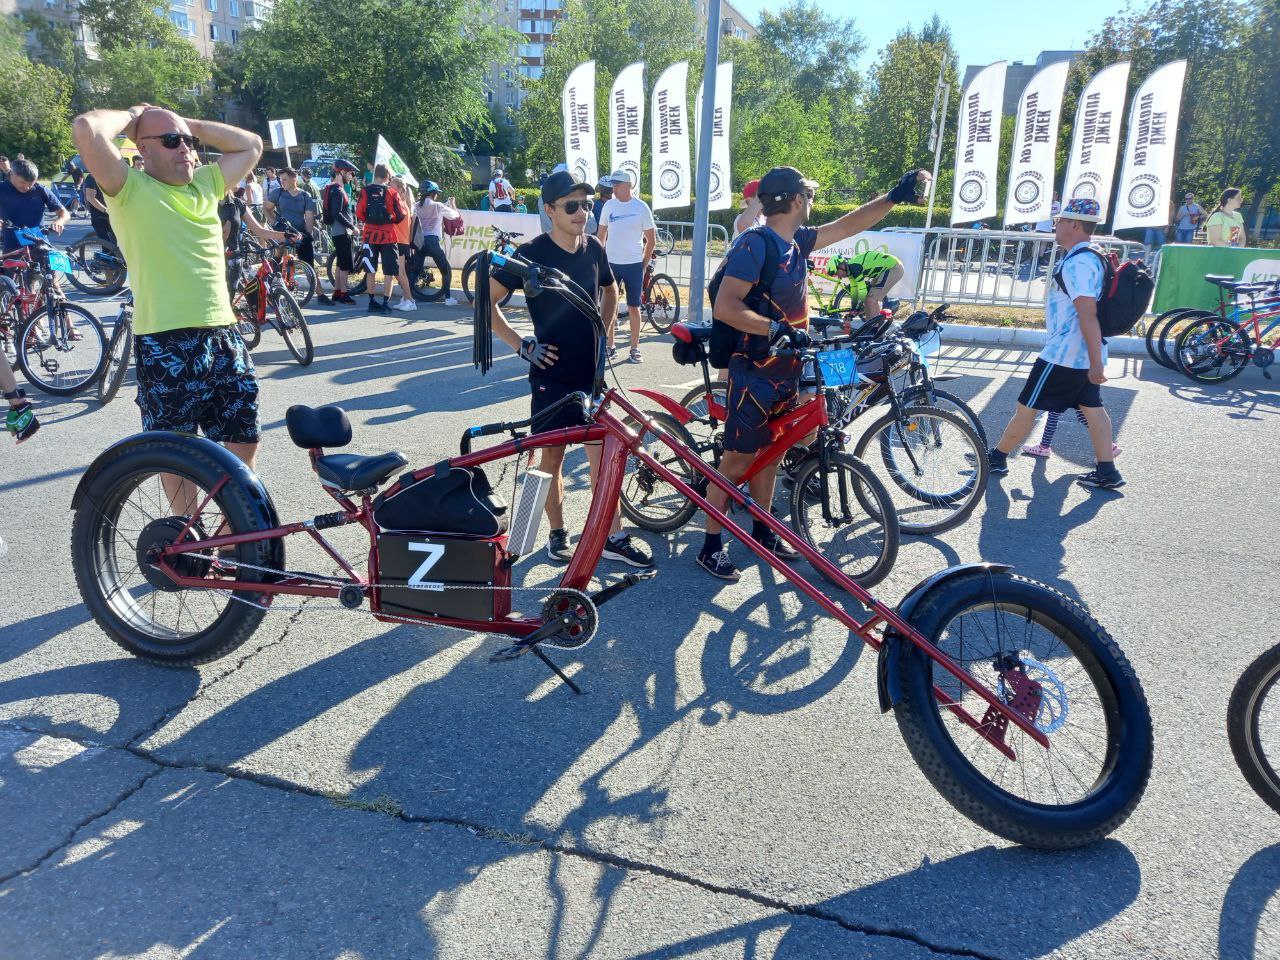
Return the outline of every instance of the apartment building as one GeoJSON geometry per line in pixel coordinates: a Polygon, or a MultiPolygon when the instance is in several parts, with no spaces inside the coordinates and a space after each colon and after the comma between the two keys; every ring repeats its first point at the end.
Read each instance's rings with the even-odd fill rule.
{"type": "MultiPolygon", "coordinates": [[[[49,20],[69,25],[72,29],[77,44],[83,47],[91,58],[96,58],[97,54],[96,39],[91,28],[81,22],[79,16],[79,0],[0,0],[0,16],[16,16],[21,13],[32,12],[38,13],[49,20]]],[[[29,37],[28,45],[34,42],[34,38],[29,37]]]]}
{"type": "Polygon", "coordinates": [[[220,42],[234,46],[238,45],[243,31],[259,25],[270,15],[274,0],[171,0],[168,4],[169,17],[181,33],[205,56],[212,57],[214,46],[220,42]]]}
{"type": "MultiPolygon", "coordinates": [[[[739,39],[748,40],[758,35],[758,30],[747,17],[730,4],[727,0],[722,0],[720,14],[721,18],[720,29],[722,36],[733,36],[739,39]]],[[[699,29],[705,33],[709,16],[709,5],[707,0],[695,0],[697,4],[699,29]]]]}

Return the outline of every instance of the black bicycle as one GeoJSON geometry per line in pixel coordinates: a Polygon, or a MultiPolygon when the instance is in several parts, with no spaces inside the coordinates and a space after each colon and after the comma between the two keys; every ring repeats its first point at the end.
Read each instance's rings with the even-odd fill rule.
{"type": "MultiPolygon", "coordinates": [[[[489,249],[473,254],[465,263],[462,276],[462,287],[468,302],[474,302],[475,296],[473,289],[474,277],[481,257],[486,256],[492,251],[504,256],[514,255],[516,248],[516,240],[524,234],[503,231],[492,225],[494,236],[489,249]]],[[[512,291],[508,291],[505,297],[500,301],[499,306],[505,306],[511,299],[512,291]]]]}
{"type": "Polygon", "coordinates": [[[126,290],[126,296],[117,315],[110,340],[108,344],[106,361],[97,388],[97,396],[100,403],[104,405],[110,402],[116,395],[125,378],[133,352],[134,337],[133,330],[133,320],[134,304],[132,292],[126,290]]]}

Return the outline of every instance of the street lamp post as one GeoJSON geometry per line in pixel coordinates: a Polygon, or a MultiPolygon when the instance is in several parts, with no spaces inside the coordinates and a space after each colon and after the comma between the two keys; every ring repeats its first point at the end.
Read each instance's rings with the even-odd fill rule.
{"type": "Polygon", "coordinates": [[[709,196],[713,130],[719,45],[721,0],[708,0],[706,51],[703,78],[702,114],[700,118],[695,183],[693,257],[690,280],[689,317],[694,324],[702,323],[707,256],[707,237],[709,221],[709,196]]]}

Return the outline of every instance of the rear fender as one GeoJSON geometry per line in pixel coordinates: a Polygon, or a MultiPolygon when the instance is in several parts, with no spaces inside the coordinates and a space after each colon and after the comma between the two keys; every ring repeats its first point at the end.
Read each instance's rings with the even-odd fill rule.
{"type": "MultiPolygon", "coordinates": [[[[86,470],[78,483],[72,498],[71,508],[76,511],[90,502],[89,492],[104,468],[121,454],[157,441],[166,441],[187,447],[190,451],[212,461],[246,492],[250,507],[254,513],[260,529],[271,529],[280,525],[277,511],[268,492],[256,474],[240,459],[224,447],[205,438],[171,431],[149,431],[130,436],[114,444],[101,453],[86,470]]],[[[283,570],[284,558],[283,538],[275,538],[270,541],[272,554],[271,566],[283,570]]]]}
{"type": "Polygon", "coordinates": [[[646,397],[653,401],[674,417],[683,425],[687,424],[693,420],[693,416],[690,411],[668,396],[657,391],[642,389],[635,389],[630,392],[646,397]]]}
{"type": "MultiPolygon", "coordinates": [[[[887,712],[902,700],[901,661],[903,650],[910,646],[910,642],[890,626],[885,632],[884,641],[878,653],[877,672],[877,682],[879,705],[882,713],[887,712]]],[[[1004,572],[1013,568],[1006,564],[980,562],[956,565],[934,574],[923,580],[910,590],[898,605],[896,611],[902,619],[909,622],[913,612],[925,595],[932,589],[946,582],[975,571],[1004,572]]]]}

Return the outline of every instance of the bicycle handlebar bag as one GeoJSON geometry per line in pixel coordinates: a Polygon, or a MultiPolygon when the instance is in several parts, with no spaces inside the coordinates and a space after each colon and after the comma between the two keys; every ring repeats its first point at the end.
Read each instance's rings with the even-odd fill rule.
{"type": "Polygon", "coordinates": [[[508,505],[496,494],[483,470],[478,467],[467,468],[451,467],[446,461],[437,467],[432,475],[409,485],[383,501],[374,511],[375,521],[385,530],[433,531],[476,537],[493,537],[506,532],[508,523],[508,505]]]}

